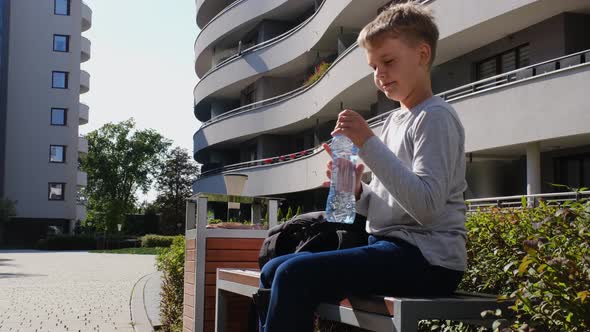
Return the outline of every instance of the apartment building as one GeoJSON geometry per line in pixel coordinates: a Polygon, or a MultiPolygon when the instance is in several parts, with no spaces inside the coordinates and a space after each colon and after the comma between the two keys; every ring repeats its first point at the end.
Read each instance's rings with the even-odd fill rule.
{"type": "MultiPolygon", "coordinates": [[[[194,183],[194,192],[226,193],[224,174],[248,175],[242,191],[245,196],[283,196],[291,204],[304,206],[304,212],[324,209],[328,189],[321,187],[329,157],[321,147],[321,143],[329,140],[339,112],[346,108],[355,110],[367,119],[375,133],[379,135],[384,120],[400,106],[388,99],[373,85],[371,68],[367,65],[364,51],[355,42],[359,32],[390,0],[226,0],[196,0],[198,25],[201,31],[195,43],[195,71],[200,80],[194,90],[194,114],[203,124],[194,135],[194,159],[203,164],[201,177],[194,183]]],[[[466,199],[563,191],[549,184],[556,183],[577,187],[590,186],[590,110],[585,98],[590,75],[590,0],[529,0],[507,1],[467,0],[428,0],[421,2],[433,9],[440,32],[440,39],[432,74],[434,92],[452,104],[460,116],[466,132],[467,179],[469,187],[465,194],[466,199]]],[[[362,179],[370,181],[370,168],[362,179]]]]}
{"type": "Polygon", "coordinates": [[[85,207],[78,197],[79,189],[87,184],[87,175],[79,170],[78,156],[88,151],[88,141],[79,135],[79,126],[89,122],[89,107],[80,102],[80,95],[89,91],[89,73],[80,69],[81,63],[89,60],[91,42],[81,34],[91,27],[92,11],[82,0],[0,0],[0,196],[16,202],[16,216],[5,228],[4,239],[6,243],[32,243],[50,233],[69,233],[77,221],[85,218],[85,207]]]}

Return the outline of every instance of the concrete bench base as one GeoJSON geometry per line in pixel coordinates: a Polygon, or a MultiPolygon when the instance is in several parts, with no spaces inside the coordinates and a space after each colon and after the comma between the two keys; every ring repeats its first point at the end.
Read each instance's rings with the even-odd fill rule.
{"type": "MultiPolygon", "coordinates": [[[[508,313],[511,302],[505,302],[499,303],[494,295],[473,293],[457,292],[451,296],[447,297],[417,298],[407,297],[374,296],[366,297],[350,297],[338,303],[321,303],[316,313],[322,318],[374,331],[413,332],[417,331],[419,321],[426,319],[445,319],[465,322],[490,327],[494,319],[482,319],[481,312],[487,310],[501,309],[503,313],[508,313]]],[[[217,332],[226,331],[225,322],[228,318],[225,309],[227,302],[227,296],[232,293],[250,297],[259,290],[259,270],[229,269],[219,268],[217,272],[215,328],[217,332]]]]}

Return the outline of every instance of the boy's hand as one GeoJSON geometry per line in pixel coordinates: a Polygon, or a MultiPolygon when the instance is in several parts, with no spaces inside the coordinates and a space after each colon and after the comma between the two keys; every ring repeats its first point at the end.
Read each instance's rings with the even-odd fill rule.
{"type": "Polygon", "coordinates": [[[365,120],[359,113],[347,109],[339,113],[339,114],[335,129],[331,134],[333,136],[340,134],[345,135],[360,149],[368,139],[375,135],[365,120]]]}
{"type": "MultiPolygon", "coordinates": [[[[356,199],[358,200],[360,196],[362,188],[361,179],[362,173],[363,175],[364,165],[359,163],[355,168],[355,185],[354,190],[356,199]]],[[[332,158],[327,164],[327,168],[326,172],[327,178],[331,180],[331,171],[333,162],[332,158]]],[[[327,143],[323,143],[323,146],[326,152],[332,157],[332,152],[330,147],[327,143]]],[[[322,187],[330,187],[331,181],[326,181],[322,183],[322,187]]],[[[338,157],[337,161],[346,161],[339,158],[338,157]]]]}

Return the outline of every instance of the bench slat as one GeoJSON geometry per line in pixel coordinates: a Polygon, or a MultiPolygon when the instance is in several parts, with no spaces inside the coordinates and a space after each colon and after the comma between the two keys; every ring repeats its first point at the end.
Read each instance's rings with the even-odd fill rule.
{"type": "MultiPolygon", "coordinates": [[[[356,310],[383,315],[394,316],[394,305],[396,301],[401,301],[405,303],[414,303],[418,304],[435,303],[438,305],[450,305],[465,304],[465,302],[470,302],[474,305],[479,304],[497,304],[496,296],[490,294],[463,292],[465,291],[456,291],[453,295],[441,297],[440,296],[426,297],[396,297],[379,295],[358,297],[353,295],[337,303],[341,306],[356,310]]],[[[255,269],[233,269],[219,268],[217,279],[224,280],[254,287],[259,287],[259,283],[260,271],[255,269]]],[[[330,304],[337,304],[335,301],[330,304]]]]}

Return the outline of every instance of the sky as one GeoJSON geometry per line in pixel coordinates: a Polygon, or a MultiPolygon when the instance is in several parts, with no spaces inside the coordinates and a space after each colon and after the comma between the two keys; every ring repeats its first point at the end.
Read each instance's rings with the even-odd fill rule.
{"type": "MultiPolygon", "coordinates": [[[[80,101],[90,106],[89,123],[80,127],[80,135],[94,130],[109,122],[118,122],[134,117],[137,129],[152,128],[173,142],[173,146],[185,147],[192,156],[192,136],[201,124],[193,115],[193,89],[198,80],[194,70],[194,56],[193,45],[199,31],[195,21],[195,0],[85,0],[93,12],[91,29],[82,34],[91,41],[91,59],[80,66],[91,74],[90,91],[80,97],[80,101]]],[[[147,195],[139,195],[141,201],[154,199],[156,194],[152,191],[147,195]]]]}

